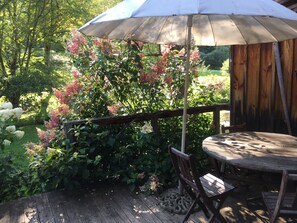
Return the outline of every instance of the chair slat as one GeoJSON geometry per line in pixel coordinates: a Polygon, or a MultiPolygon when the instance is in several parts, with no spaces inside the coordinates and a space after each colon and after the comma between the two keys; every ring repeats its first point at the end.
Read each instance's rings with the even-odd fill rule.
{"type": "Polygon", "coordinates": [[[217,196],[227,192],[234,189],[234,187],[229,184],[226,183],[220,179],[211,174],[207,174],[199,178],[205,191],[209,197],[212,196],[217,196]]]}

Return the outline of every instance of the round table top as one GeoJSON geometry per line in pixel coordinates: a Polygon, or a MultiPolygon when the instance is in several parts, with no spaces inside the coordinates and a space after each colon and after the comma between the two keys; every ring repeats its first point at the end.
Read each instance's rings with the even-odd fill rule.
{"type": "Polygon", "coordinates": [[[208,137],[203,141],[202,148],[207,154],[216,159],[236,166],[254,170],[257,170],[269,172],[280,172],[283,170],[297,170],[297,138],[289,135],[264,132],[238,132],[234,133],[230,133],[220,134],[208,137]]]}

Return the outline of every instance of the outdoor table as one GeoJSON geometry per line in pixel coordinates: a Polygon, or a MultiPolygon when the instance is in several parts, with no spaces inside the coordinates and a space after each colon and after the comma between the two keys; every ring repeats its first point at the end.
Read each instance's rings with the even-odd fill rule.
{"type": "Polygon", "coordinates": [[[280,172],[283,170],[297,170],[297,138],[289,135],[264,132],[237,132],[235,133],[228,133],[211,136],[204,140],[202,146],[203,150],[210,156],[220,161],[239,167],[254,170],[269,172],[280,172]]]}

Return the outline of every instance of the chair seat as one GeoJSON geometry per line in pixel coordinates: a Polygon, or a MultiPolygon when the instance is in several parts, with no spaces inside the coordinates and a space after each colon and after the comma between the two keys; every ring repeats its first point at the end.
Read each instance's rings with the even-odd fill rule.
{"type": "MultiPolygon", "coordinates": [[[[295,193],[286,193],[286,195],[285,195],[282,203],[282,207],[280,210],[280,214],[297,214],[297,210],[292,210],[292,208],[295,196],[296,196],[295,193]],[[288,208],[288,210],[285,209],[288,208]]],[[[263,199],[268,210],[268,211],[272,213],[274,210],[275,209],[278,198],[279,193],[277,192],[262,192],[263,199]]]]}
{"type": "Polygon", "coordinates": [[[201,177],[200,178],[201,183],[208,197],[215,197],[220,195],[224,193],[231,192],[234,188],[233,186],[227,183],[213,175],[209,173],[201,177]]]}

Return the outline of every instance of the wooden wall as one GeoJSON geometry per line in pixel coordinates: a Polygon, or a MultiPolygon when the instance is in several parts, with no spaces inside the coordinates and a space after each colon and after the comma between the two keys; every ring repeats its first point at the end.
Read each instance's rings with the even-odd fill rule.
{"type": "MultiPolygon", "coordinates": [[[[231,123],[238,124],[246,121],[248,130],[288,133],[284,115],[276,69],[274,49],[271,42],[266,44],[259,44],[244,46],[232,46],[231,51],[231,123]]],[[[284,81],[285,93],[288,105],[291,124],[293,134],[297,136],[297,40],[289,40],[280,43],[279,45],[284,81]]]]}

